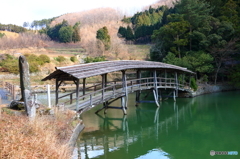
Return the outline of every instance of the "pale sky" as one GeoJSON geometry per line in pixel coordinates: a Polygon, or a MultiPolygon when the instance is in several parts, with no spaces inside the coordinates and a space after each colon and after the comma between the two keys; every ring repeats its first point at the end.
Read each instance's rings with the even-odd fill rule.
{"type": "Polygon", "coordinates": [[[145,6],[152,4],[159,0],[1,0],[0,7],[1,5],[0,14],[0,24],[14,24],[22,26],[24,22],[32,22],[33,20],[37,20],[46,19],[62,15],[62,14],[82,11],[91,9],[95,8],[106,7],[110,7],[119,9],[128,12],[136,13],[134,12],[141,10],[145,6]]]}

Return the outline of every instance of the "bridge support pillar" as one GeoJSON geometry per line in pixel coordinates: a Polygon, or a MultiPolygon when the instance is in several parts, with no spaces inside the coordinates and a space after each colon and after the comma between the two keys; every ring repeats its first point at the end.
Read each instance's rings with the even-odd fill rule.
{"type": "Polygon", "coordinates": [[[76,86],[76,111],[78,111],[79,107],[79,80],[78,78],[75,82],[76,86]]]}
{"type": "Polygon", "coordinates": [[[140,102],[140,97],[141,93],[138,89],[138,91],[136,91],[136,102],[135,106],[139,106],[138,105],[140,102]]]}
{"type": "MultiPolygon", "coordinates": [[[[140,89],[141,79],[141,70],[138,69],[136,73],[137,77],[136,76],[137,80],[137,84],[140,89]]],[[[136,90],[136,105],[134,106],[138,106],[139,102],[140,102],[140,98],[141,92],[139,89],[137,92],[136,90]]]]}
{"type": "Polygon", "coordinates": [[[155,102],[159,108],[159,105],[160,107],[158,100],[159,100],[158,89],[157,84],[158,86],[157,75],[156,70],[154,70],[154,75],[153,73],[154,79],[154,88],[153,92],[154,94],[155,102]]]}
{"type": "Polygon", "coordinates": [[[158,101],[157,92],[156,94],[157,90],[153,89],[153,91],[155,102],[158,107],[160,106],[158,101]]]}
{"type": "Polygon", "coordinates": [[[121,104],[124,115],[128,114],[127,113],[126,111],[127,105],[127,98],[125,97],[121,97],[121,104]]]}
{"type": "Polygon", "coordinates": [[[174,89],[173,94],[174,101],[176,101],[176,96],[175,91],[174,89]]]}

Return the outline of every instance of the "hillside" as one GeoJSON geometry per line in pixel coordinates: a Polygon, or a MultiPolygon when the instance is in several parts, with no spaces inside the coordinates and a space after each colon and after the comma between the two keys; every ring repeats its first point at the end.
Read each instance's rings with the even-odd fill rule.
{"type": "Polygon", "coordinates": [[[165,5],[169,7],[173,7],[173,2],[176,2],[178,0],[160,0],[155,3],[148,6],[144,7],[144,9],[148,9],[151,5],[152,8],[157,8],[157,7],[165,5]]]}
{"type": "MultiPolygon", "coordinates": [[[[121,12],[111,8],[99,8],[97,9],[96,9],[80,12],[66,14],[55,19],[51,24],[51,26],[53,26],[57,24],[62,22],[64,19],[68,21],[70,25],[72,25],[77,22],[80,21],[81,25],[80,31],[81,37],[81,46],[85,48],[90,56],[98,56],[104,54],[104,56],[107,56],[109,60],[116,59],[142,59],[146,57],[145,55],[141,56],[133,55],[137,53],[132,52],[132,49],[125,45],[125,42],[117,36],[117,33],[120,26],[127,26],[121,20],[124,16],[121,12]],[[111,38],[111,50],[108,51],[103,53],[98,51],[97,47],[96,38],[96,34],[97,30],[105,26],[108,28],[109,34],[111,38]]],[[[148,53],[149,51],[145,52],[148,53]]]]}
{"type": "Polygon", "coordinates": [[[19,34],[14,32],[6,31],[0,31],[0,33],[4,33],[5,35],[6,36],[10,38],[14,38],[18,37],[19,34]]]}

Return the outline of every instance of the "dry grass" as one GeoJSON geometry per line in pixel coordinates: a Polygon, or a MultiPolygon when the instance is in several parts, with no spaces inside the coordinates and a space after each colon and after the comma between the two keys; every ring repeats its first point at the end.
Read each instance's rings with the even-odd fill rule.
{"type": "Polygon", "coordinates": [[[19,33],[17,37],[5,36],[0,39],[0,48],[1,50],[16,49],[22,48],[35,47],[40,48],[45,47],[47,46],[46,41],[47,43],[50,39],[45,35],[37,34],[33,32],[26,32],[24,33],[19,33]]]}
{"type": "Polygon", "coordinates": [[[11,115],[2,112],[0,115],[0,158],[9,159],[33,159],[38,158],[45,159],[67,159],[71,158],[71,153],[67,144],[67,140],[69,139],[69,131],[70,131],[69,127],[68,120],[65,120],[70,117],[65,115],[57,115],[55,118],[51,117],[37,117],[34,121],[29,121],[29,118],[25,116],[21,116],[11,115]]]}
{"type": "Polygon", "coordinates": [[[13,38],[16,38],[20,35],[17,33],[6,31],[0,31],[0,33],[4,33],[5,35],[5,36],[13,38]]]}

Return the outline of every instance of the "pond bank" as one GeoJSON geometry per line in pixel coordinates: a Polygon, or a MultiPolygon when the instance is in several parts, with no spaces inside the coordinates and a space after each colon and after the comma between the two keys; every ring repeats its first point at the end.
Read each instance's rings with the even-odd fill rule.
{"type": "Polygon", "coordinates": [[[200,95],[213,93],[220,92],[228,91],[239,90],[240,88],[235,87],[235,86],[224,83],[215,85],[207,84],[199,84],[198,87],[197,91],[194,92],[194,91],[186,93],[183,93],[179,94],[179,97],[193,97],[200,96],[200,95]]]}

